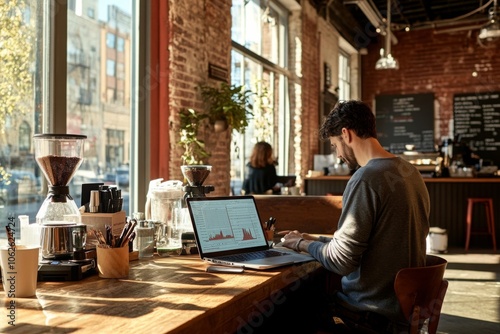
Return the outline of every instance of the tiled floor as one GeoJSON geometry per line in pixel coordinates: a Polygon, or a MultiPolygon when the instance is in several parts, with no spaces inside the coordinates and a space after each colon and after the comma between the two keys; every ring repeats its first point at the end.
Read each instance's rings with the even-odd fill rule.
{"type": "Polygon", "coordinates": [[[500,251],[495,253],[491,250],[485,249],[472,249],[466,254],[463,249],[450,249],[447,254],[435,254],[446,259],[448,263],[445,277],[450,283],[445,298],[437,333],[456,334],[464,333],[471,334],[500,334],[500,251]]]}

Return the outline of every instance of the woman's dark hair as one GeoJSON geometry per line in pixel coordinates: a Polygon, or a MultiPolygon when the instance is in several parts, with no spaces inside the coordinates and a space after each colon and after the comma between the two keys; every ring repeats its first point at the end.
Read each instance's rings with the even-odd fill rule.
{"type": "Polygon", "coordinates": [[[354,131],[358,137],[366,139],[372,137],[377,138],[375,117],[368,105],[361,101],[353,100],[338,102],[325,119],[319,131],[320,139],[326,140],[335,136],[340,136],[342,132],[342,128],[346,128],[354,131]]]}
{"type": "Polygon", "coordinates": [[[262,168],[266,166],[274,163],[273,152],[272,146],[266,142],[262,141],[257,143],[256,143],[253,149],[250,159],[250,163],[252,167],[257,168],[262,168]]]}

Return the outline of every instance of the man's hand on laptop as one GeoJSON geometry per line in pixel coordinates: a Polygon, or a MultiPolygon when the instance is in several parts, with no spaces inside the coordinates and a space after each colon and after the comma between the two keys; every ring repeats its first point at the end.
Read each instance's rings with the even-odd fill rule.
{"type": "Polygon", "coordinates": [[[319,237],[311,235],[307,233],[302,233],[296,230],[292,231],[279,231],[278,234],[281,235],[285,235],[281,239],[282,244],[281,245],[288,248],[292,249],[298,252],[307,251],[308,244],[312,241],[318,240],[319,237]]]}

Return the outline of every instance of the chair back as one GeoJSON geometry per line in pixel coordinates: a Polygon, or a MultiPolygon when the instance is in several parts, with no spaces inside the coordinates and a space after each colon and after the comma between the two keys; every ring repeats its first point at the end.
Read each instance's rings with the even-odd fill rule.
{"type": "Polygon", "coordinates": [[[441,309],[448,285],[447,281],[443,279],[447,261],[441,257],[430,255],[426,255],[426,266],[401,269],[396,276],[394,286],[396,295],[405,318],[409,321],[410,334],[417,333],[425,320],[429,318],[428,329],[430,334],[436,333],[441,311],[441,309]]]}

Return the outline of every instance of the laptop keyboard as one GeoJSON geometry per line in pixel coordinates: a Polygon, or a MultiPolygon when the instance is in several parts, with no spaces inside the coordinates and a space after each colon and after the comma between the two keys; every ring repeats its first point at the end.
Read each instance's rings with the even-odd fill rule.
{"type": "Polygon", "coordinates": [[[259,251],[241,254],[237,254],[220,257],[218,259],[231,262],[240,262],[253,260],[272,257],[288,255],[287,253],[277,251],[273,250],[266,250],[262,251],[259,251]]]}

